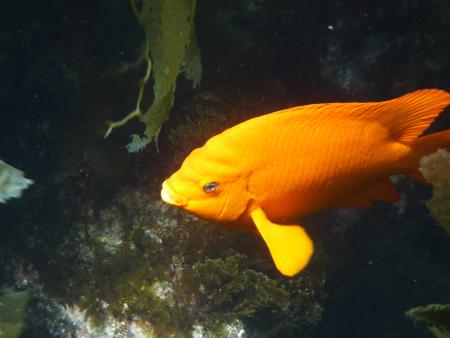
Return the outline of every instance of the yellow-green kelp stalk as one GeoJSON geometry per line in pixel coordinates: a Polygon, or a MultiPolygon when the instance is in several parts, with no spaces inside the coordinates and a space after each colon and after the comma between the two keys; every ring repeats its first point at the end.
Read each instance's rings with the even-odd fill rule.
{"type": "Polygon", "coordinates": [[[132,142],[127,146],[128,152],[136,152],[140,150],[153,140],[157,141],[161,127],[168,119],[173,104],[177,75],[183,70],[187,78],[192,80],[194,87],[199,83],[201,76],[201,66],[200,55],[195,36],[194,20],[196,0],[130,0],[133,11],[145,32],[145,44],[140,62],[146,61],[146,72],[140,83],[136,108],[122,120],[108,123],[108,129],[104,138],[109,136],[113,129],[123,125],[133,118],[140,118],[144,123],[146,128],[143,136],[139,135],[132,135],[132,142]],[[151,106],[143,113],[141,106],[145,86],[149,80],[152,74],[154,79],[154,98],[151,106]]]}

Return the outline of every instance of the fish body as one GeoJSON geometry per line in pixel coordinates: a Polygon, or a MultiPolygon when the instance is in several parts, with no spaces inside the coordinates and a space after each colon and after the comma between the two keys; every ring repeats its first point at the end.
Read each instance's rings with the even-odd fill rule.
{"type": "Polygon", "coordinates": [[[306,266],[313,252],[313,243],[304,230],[294,223],[300,218],[334,207],[371,207],[376,200],[395,202],[400,196],[388,178],[395,174],[415,174],[421,157],[441,147],[450,147],[450,130],[419,137],[445,107],[450,104],[450,94],[440,90],[421,90],[387,101],[380,102],[315,104],[296,107],[253,118],[224,131],[208,140],[203,147],[194,150],[185,160],[180,169],[164,182],[161,196],[167,203],[178,206],[204,219],[234,227],[247,227],[260,234],[266,242],[277,267],[284,275],[293,276],[306,266]]]}

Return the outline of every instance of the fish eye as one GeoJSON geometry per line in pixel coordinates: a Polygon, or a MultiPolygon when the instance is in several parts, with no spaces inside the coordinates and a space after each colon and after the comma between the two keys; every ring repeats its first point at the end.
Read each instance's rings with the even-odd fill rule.
{"type": "Polygon", "coordinates": [[[218,187],[219,187],[219,183],[214,181],[212,182],[210,182],[203,185],[203,190],[207,193],[211,193],[217,191],[218,187]]]}

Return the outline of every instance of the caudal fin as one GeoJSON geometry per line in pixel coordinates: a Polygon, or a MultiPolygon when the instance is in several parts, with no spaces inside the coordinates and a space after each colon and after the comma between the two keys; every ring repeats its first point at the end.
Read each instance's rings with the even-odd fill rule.
{"type": "Polygon", "coordinates": [[[420,157],[434,152],[440,148],[445,148],[450,150],[450,130],[443,130],[445,131],[438,132],[420,137],[414,140],[412,147],[417,152],[420,157]]]}
{"type": "Polygon", "coordinates": [[[421,90],[407,94],[390,102],[398,101],[401,105],[405,105],[409,107],[409,114],[403,117],[400,123],[400,130],[399,141],[410,145],[414,152],[414,158],[411,169],[408,175],[412,178],[420,182],[425,183],[422,175],[418,169],[420,158],[434,152],[440,148],[450,149],[450,130],[446,130],[424,136],[420,136],[446,107],[450,105],[450,94],[441,90],[431,89],[429,90],[421,90]]]}
{"type": "Polygon", "coordinates": [[[420,161],[422,157],[430,154],[435,152],[439,149],[446,149],[450,151],[450,130],[445,130],[443,131],[423,136],[418,138],[414,140],[412,144],[412,148],[414,151],[414,156],[413,167],[410,172],[407,173],[411,178],[419,182],[424,183],[428,183],[424,179],[421,172],[418,170],[420,161]]]}

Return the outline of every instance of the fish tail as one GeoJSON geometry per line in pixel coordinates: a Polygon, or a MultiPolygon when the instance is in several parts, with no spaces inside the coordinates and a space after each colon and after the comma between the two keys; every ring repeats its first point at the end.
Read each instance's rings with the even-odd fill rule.
{"type": "Polygon", "coordinates": [[[382,103],[392,114],[384,114],[385,122],[391,132],[391,135],[400,142],[411,147],[412,151],[410,161],[408,161],[406,174],[418,181],[424,183],[425,181],[419,170],[420,160],[423,156],[430,154],[441,148],[450,148],[450,130],[443,131],[423,136],[420,136],[434,121],[446,107],[450,105],[450,93],[442,90],[434,89],[425,89],[416,91],[395,99],[382,103]]]}
{"type": "Polygon", "coordinates": [[[446,149],[450,152],[450,130],[443,130],[445,131],[438,132],[420,137],[413,141],[412,147],[414,154],[413,169],[407,173],[413,179],[422,183],[426,183],[421,173],[418,169],[420,164],[420,159],[424,156],[428,155],[435,152],[439,149],[446,149]]]}
{"type": "Polygon", "coordinates": [[[450,130],[443,130],[445,131],[438,132],[420,137],[413,142],[412,147],[418,155],[420,157],[427,155],[436,151],[437,149],[442,148],[450,149],[450,130]]]}

